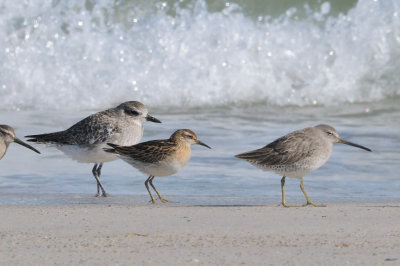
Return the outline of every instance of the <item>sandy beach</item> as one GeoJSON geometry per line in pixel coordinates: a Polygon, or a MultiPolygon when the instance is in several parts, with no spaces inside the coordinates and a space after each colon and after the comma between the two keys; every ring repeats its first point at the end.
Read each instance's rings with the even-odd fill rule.
{"type": "Polygon", "coordinates": [[[197,264],[202,265],[336,265],[394,265],[400,263],[400,203],[382,203],[378,204],[358,203],[356,204],[332,204],[325,208],[304,207],[288,209],[274,205],[260,206],[175,206],[158,204],[154,206],[77,205],[69,206],[0,206],[0,265],[75,265],[79,264],[92,265],[148,265],[152,264],[169,265],[197,264]]]}

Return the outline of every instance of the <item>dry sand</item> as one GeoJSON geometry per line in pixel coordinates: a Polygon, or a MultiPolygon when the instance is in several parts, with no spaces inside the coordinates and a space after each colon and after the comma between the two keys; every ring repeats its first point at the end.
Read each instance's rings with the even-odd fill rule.
{"type": "Polygon", "coordinates": [[[288,209],[276,206],[188,206],[172,206],[159,204],[155,206],[128,206],[86,205],[64,206],[0,206],[0,265],[7,265],[151,265],[203,265],[237,265],[241,264],[256,265],[400,265],[400,203],[358,204],[332,204],[325,208],[306,207],[288,209]]]}

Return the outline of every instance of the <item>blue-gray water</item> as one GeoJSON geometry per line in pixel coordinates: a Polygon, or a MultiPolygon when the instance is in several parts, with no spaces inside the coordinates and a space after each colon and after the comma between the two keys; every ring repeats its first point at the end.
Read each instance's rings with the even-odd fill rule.
{"type": "MultiPolygon", "coordinates": [[[[146,123],[144,140],[167,138],[176,128],[191,128],[197,133],[200,139],[211,146],[212,150],[199,146],[193,146],[192,160],[182,171],[172,177],[156,178],[155,183],[162,193],[176,201],[186,204],[257,204],[280,202],[280,176],[270,172],[264,172],[243,161],[233,158],[234,154],[258,148],[293,130],[321,123],[327,123],[335,126],[343,138],[366,146],[372,149],[372,153],[349,146],[339,144],[335,145],[333,154],[328,163],[305,178],[305,184],[311,198],[326,202],[379,201],[400,200],[400,180],[398,170],[400,142],[399,132],[400,124],[400,111],[395,100],[371,104],[356,104],[337,107],[267,107],[263,105],[244,108],[235,108],[193,109],[183,113],[151,108],[151,113],[163,121],[162,124],[146,123]]],[[[147,177],[137,171],[123,161],[117,161],[105,164],[102,173],[103,184],[108,192],[112,195],[111,199],[95,199],[95,181],[91,174],[92,165],[73,162],[56,149],[42,145],[35,145],[42,152],[40,156],[21,146],[14,144],[0,163],[2,171],[0,179],[1,204],[30,204],[111,203],[131,204],[147,202],[148,197],[144,182],[147,177]]],[[[2,121],[19,125],[16,129],[18,135],[46,132],[65,128],[91,111],[73,112],[57,111],[57,112],[33,111],[31,112],[4,112],[0,117],[2,121]]],[[[290,200],[299,202],[303,200],[298,180],[289,179],[287,183],[287,193],[290,200]]]]}
{"type": "MultiPolygon", "coordinates": [[[[373,149],[372,154],[353,147],[337,144],[327,164],[305,178],[305,185],[312,200],[328,202],[383,201],[400,199],[399,153],[400,143],[400,82],[398,71],[400,64],[400,7],[398,1],[278,1],[165,1],[51,1],[37,0],[28,2],[8,1],[0,6],[0,94],[3,102],[0,108],[0,122],[14,127],[18,136],[62,130],[90,114],[128,100],[141,100],[163,124],[146,123],[144,140],[166,138],[177,128],[189,128],[195,131],[201,140],[213,147],[211,151],[200,146],[193,147],[192,159],[184,169],[174,176],[156,179],[155,184],[163,195],[184,204],[259,204],[280,202],[280,176],[270,172],[265,172],[233,157],[234,154],[258,148],[294,130],[322,123],[333,125],[344,138],[373,149]]],[[[121,160],[105,164],[102,173],[103,184],[112,197],[108,199],[95,198],[95,181],[91,174],[92,165],[75,163],[53,148],[36,145],[43,155],[39,155],[14,143],[0,163],[0,204],[78,204],[82,203],[105,204],[139,204],[147,202],[148,196],[144,184],[146,177],[121,160]]],[[[304,201],[297,179],[287,181],[288,201],[304,201]]]]}

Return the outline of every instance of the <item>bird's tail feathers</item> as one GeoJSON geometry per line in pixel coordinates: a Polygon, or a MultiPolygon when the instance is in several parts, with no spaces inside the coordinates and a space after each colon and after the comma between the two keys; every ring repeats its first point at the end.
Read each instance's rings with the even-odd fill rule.
{"type": "Polygon", "coordinates": [[[117,150],[115,148],[119,146],[120,145],[109,143],[106,144],[111,147],[113,148],[103,148],[104,151],[109,153],[118,154],[117,150]]]}
{"type": "Polygon", "coordinates": [[[60,141],[60,133],[63,133],[61,132],[53,132],[55,133],[50,133],[34,135],[28,135],[24,137],[29,139],[26,140],[30,142],[45,143],[62,143],[62,138],[60,141]]]}

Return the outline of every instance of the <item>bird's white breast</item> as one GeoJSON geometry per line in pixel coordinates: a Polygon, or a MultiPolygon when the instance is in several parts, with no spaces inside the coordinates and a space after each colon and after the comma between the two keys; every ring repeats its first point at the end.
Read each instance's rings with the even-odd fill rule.
{"type": "Polygon", "coordinates": [[[125,161],[130,164],[141,172],[148,175],[154,175],[152,176],[162,177],[172,175],[178,172],[184,165],[182,165],[180,161],[168,159],[161,161],[153,163],[146,163],[134,160],[133,160],[129,157],[121,156],[121,158],[125,161]]]}

